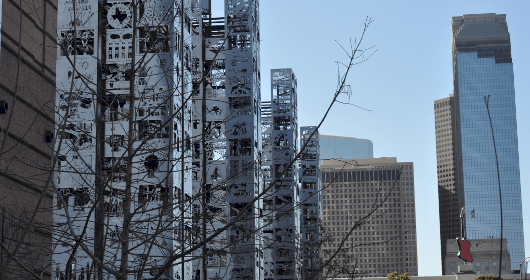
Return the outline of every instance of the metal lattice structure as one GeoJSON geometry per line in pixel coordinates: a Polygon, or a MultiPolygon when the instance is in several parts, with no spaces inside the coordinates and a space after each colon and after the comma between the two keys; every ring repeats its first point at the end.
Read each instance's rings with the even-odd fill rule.
{"type": "MultiPolygon", "coordinates": [[[[170,256],[186,249],[185,243],[190,207],[183,201],[191,196],[190,151],[190,107],[185,101],[191,92],[190,66],[191,52],[189,19],[190,1],[149,0],[134,8],[134,1],[111,1],[85,0],[81,1],[59,1],[58,14],[58,40],[56,118],[58,137],[55,148],[59,160],[54,176],[54,184],[57,189],[54,199],[54,235],[53,276],[58,279],[70,275],[77,279],[86,279],[97,274],[106,278],[109,272],[101,266],[97,266],[88,252],[112,269],[119,270],[123,231],[130,231],[127,269],[143,269],[143,277],[151,278],[170,256]],[[66,267],[78,236],[84,245],[74,251],[72,269],[68,272],[66,267]],[[129,197],[131,213],[124,217],[128,206],[123,201],[129,197]],[[130,144],[135,152],[133,157],[128,156],[130,144]],[[68,229],[71,222],[74,234],[68,229]]],[[[191,279],[191,262],[176,266],[163,275],[169,279],[191,279]]],[[[130,272],[126,278],[136,279],[138,272],[130,272]]]]}
{"type": "Polygon", "coordinates": [[[195,1],[192,9],[193,49],[192,67],[193,85],[193,194],[198,198],[194,203],[194,244],[203,244],[201,249],[194,253],[197,258],[193,263],[194,276],[199,279],[259,279],[262,274],[262,256],[259,251],[260,239],[260,209],[259,200],[253,202],[245,212],[230,229],[206,243],[202,241],[229,222],[233,221],[243,208],[249,205],[263,188],[260,169],[261,135],[259,123],[260,89],[258,1],[225,1],[225,18],[212,18],[210,0],[195,1]]]}
{"type": "Polygon", "coordinates": [[[201,242],[205,237],[216,230],[226,225],[228,209],[226,200],[227,158],[226,120],[229,115],[228,110],[228,99],[225,92],[225,55],[223,51],[225,39],[224,28],[224,18],[212,18],[210,0],[194,1],[192,8],[192,79],[194,88],[192,108],[193,164],[193,195],[198,198],[193,201],[193,228],[194,234],[193,244],[203,244],[202,248],[194,252],[194,256],[198,258],[193,261],[193,274],[196,279],[204,279],[204,268],[208,279],[215,276],[225,278],[227,271],[227,240],[226,233],[222,233],[208,243],[201,242]],[[204,81],[200,82],[206,74],[204,81]]]}
{"type": "Polygon", "coordinates": [[[301,148],[307,143],[306,148],[302,152],[301,157],[300,180],[301,184],[300,197],[301,211],[302,255],[303,262],[302,279],[305,279],[311,275],[317,273],[316,280],[320,279],[319,275],[317,272],[321,264],[320,247],[321,241],[321,217],[322,219],[320,194],[321,190],[320,167],[320,156],[319,133],[316,126],[306,126],[300,128],[301,148]]]}
{"type": "Polygon", "coordinates": [[[271,97],[270,110],[267,103],[262,108],[262,113],[264,161],[264,173],[268,175],[265,180],[266,187],[287,168],[288,170],[269,191],[263,199],[264,217],[264,268],[265,272],[264,279],[300,279],[301,275],[300,240],[300,214],[299,201],[300,189],[298,180],[299,172],[299,166],[297,162],[288,167],[294,159],[298,150],[297,87],[297,81],[292,69],[271,69],[271,97]]]}
{"type": "MultiPolygon", "coordinates": [[[[225,51],[226,59],[226,93],[228,100],[230,116],[226,121],[227,128],[228,150],[227,154],[229,179],[228,184],[227,202],[229,206],[229,220],[234,219],[241,209],[249,204],[261,193],[262,183],[259,165],[260,159],[261,136],[259,128],[260,120],[259,114],[261,97],[260,74],[259,4],[258,0],[225,0],[226,35],[228,40],[225,51]]],[[[257,279],[262,278],[262,257],[259,250],[260,237],[259,230],[261,226],[259,200],[256,200],[242,218],[229,229],[228,239],[231,244],[229,251],[230,260],[228,270],[231,279],[257,279]]]]}

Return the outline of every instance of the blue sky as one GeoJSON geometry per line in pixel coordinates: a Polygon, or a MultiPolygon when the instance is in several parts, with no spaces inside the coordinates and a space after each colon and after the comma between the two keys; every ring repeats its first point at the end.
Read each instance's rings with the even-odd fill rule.
{"type": "MultiPolygon", "coordinates": [[[[451,17],[465,14],[486,13],[506,14],[511,38],[515,80],[524,225],[525,223],[526,256],[530,256],[530,165],[530,93],[530,53],[530,31],[528,17],[530,1],[369,1],[261,0],[260,4],[262,96],[266,100],[270,99],[270,68],[292,68],[298,78],[298,102],[300,126],[317,125],[333,96],[337,80],[337,66],[335,61],[346,61],[347,57],[335,40],[347,47],[350,39],[359,38],[367,15],[374,20],[367,31],[363,47],[375,46],[377,51],[370,60],[353,68],[347,80],[353,91],[351,102],[373,111],[363,111],[352,106],[336,104],[321,130],[323,134],[354,137],[373,140],[375,157],[397,157],[398,161],[411,161],[415,163],[416,199],[419,269],[419,275],[441,275],[435,139],[433,100],[449,96],[453,91],[451,48],[451,17]]],[[[213,0],[213,7],[217,12],[221,10],[223,1],[213,0]]]]}

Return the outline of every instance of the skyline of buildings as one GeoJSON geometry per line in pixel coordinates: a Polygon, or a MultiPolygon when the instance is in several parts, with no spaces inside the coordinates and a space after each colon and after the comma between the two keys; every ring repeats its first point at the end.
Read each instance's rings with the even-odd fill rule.
{"type": "MultiPolygon", "coordinates": [[[[55,75],[57,82],[55,135],[45,119],[32,141],[21,141],[14,132],[9,139],[38,153],[42,145],[31,142],[44,139],[50,153],[56,134],[57,164],[52,180],[58,189],[52,202],[56,237],[64,227],[67,213],[73,217],[73,229],[79,235],[85,223],[93,228],[81,236],[86,245],[104,260],[111,260],[121,249],[120,230],[126,209],[124,201],[128,195],[139,216],[134,221],[141,225],[147,216],[160,214],[163,219],[180,218],[172,221],[171,230],[160,231],[154,241],[151,276],[168,252],[177,253],[198,244],[211,233],[224,226],[251,202],[250,209],[243,219],[193,253],[194,261],[188,255],[180,260],[188,263],[173,267],[169,274],[176,279],[229,277],[250,279],[294,279],[312,272],[316,264],[335,248],[349,226],[373,207],[395,182],[389,201],[376,211],[383,214],[352,234],[345,244],[343,256],[369,276],[383,276],[392,270],[418,274],[414,171],[412,162],[397,162],[396,158],[373,158],[373,142],[365,139],[315,134],[308,149],[264,199],[254,200],[283,170],[316,127],[298,127],[296,78],[290,69],[271,69],[271,102],[261,102],[258,4],[250,6],[225,0],[226,18],[212,18],[210,0],[185,3],[190,15],[175,14],[176,21],[170,22],[155,15],[171,9],[163,5],[152,5],[139,19],[145,27],[162,25],[180,35],[172,38],[161,28],[144,28],[138,32],[139,42],[133,54],[131,10],[120,1],[107,1],[101,11],[96,0],[87,0],[78,9],[93,12],[76,14],[79,24],[71,24],[71,2],[59,4],[58,33],[62,49],[58,49],[56,74],[45,68],[48,55],[43,48],[43,63],[30,66],[35,75],[38,67],[55,75]],[[336,234],[331,245],[322,250],[309,250],[312,244],[322,243],[320,223],[336,234]],[[145,145],[128,163],[119,157],[128,158],[129,128],[134,126],[135,148],[145,145]],[[189,208],[179,208],[166,215],[161,209],[192,197],[189,208]],[[128,64],[140,57],[148,57],[147,62],[131,77],[128,64]],[[195,92],[190,91],[210,68],[211,72],[195,92]],[[357,247],[366,237],[378,245],[357,247]],[[230,34],[221,52],[215,53],[225,41],[224,34],[230,34]],[[103,18],[105,29],[98,28],[98,18],[103,18]],[[188,106],[185,92],[193,95],[188,106]],[[76,68],[65,56],[76,59],[76,68]],[[184,244],[185,236],[190,236],[190,244],[184,244]],[[132,84],[135,98],[129,98],[132,84]],[[100,207],[92,203],[101,197],[100,207]],[[101,170],[100,178],[94,170],[101,170]]],[[[453,18],[454,27],[455,95],[435,101],[436,139],[442,268],[455,268],[445,251],[454,253],[454,245],[444,247],[444,241],[452,241],[459,232],[459,205],[466,205],[470,236],[495,244],[495,178],[490,178],[492,156],[488,142],[489,124],[484,118],[480,102],[465,96],[470,91],[479,100],[485,89],[491,96],[490,106],[501,164],[502,184],[511,186],[507,190],[505,220],[517,222],[505,224],[507,253],[524,254],[514,94],[510,52],[509,36],[503,15],[483,14],[453,18]],[[496,80],[485,86],[478,86],[477,77],[496,80]],[[484,235],[483,221],[488,223],[489,236],[484,235]],[[514,250],[514,238],[523,249],[514,250]],[[485,182],[489,193],[480,191],[485,182]],[[502,103],[494,98],[502,95],[502,103]]],[[[71,243],[64,242],[54,247],[52,277],[64,277],[71,243]]],[[[75,252],[74,273],[80,277],[87,277],[91,268],[84,248],[75,252]]],[[[142,265],[145,248],[140,245],[132,250],[131,265],[142,265]]],[[[489,271],[497,267],[497,261],[474,262],[475,269],[489,271]]],[[[5,51],[13,51],[2,33],[2,63],[6,62],[5,51]]],[[[511,273],[520,261],[502,262],[511,273]]],[[[24,97],[15,97],[23,103],[34,106],[40,102],[24,102],[24,97]]],[[[27,114],[40,111],[30,106],[27,114]]],[[[134,237],[135,246],[142,242],[139,237],[134,237]]]]}

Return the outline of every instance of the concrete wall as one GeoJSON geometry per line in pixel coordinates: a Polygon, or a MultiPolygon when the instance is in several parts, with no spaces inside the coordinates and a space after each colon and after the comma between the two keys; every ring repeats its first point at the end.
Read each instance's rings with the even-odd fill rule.
{"type": "MultiPolygon", "coordinates": [[[[46,132],[54,129],[54,123],[56,30],[57,0],[20,1],[5,1],[0,1],[2,15],[1,16],[0,101],[8,102],[8,110],[0,113],[0,169],[0,237],[5,248],[12,252],[17,244],[24,242],[15,255],[21,264],[38,274],[44,269],[44,277],[49,279],[51,270],[49,257],[52,249],[51,231],[52,213],[48,210],[52,207],[51,184],[49,180],[53,143],[46,141],[46,132]],[[37,214],[30,227],[28,234],[23,237],[22,233],[35,209],[37,214]],[[42,202],[38,205],[40,193],[47,185],[42,202]]],[[[11,259],[5,274],[0,275],[0,279],[25,279],[31,276],[11,259]]],[[[0,250],[0,270],[8,263],[8,255],[4,250],[0,250]]]]}

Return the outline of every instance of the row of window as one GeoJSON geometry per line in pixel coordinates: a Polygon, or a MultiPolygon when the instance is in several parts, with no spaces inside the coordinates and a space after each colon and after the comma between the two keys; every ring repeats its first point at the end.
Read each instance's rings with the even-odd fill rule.
{"type": "MultiPolygon", "coordinates": [[[[481,263],[476,261],[475,266],[475,271],[476,275],[486,275],[490,274],[490,268],[489,264],[490,263],[486,261],[484,264],[484,268],[482,271],[481,267],[481,263]]],[[[454,275],[456,274],[456,265],[455,263],[451,263],[451,274],[454,275]]],[[[502,274],[506,274],[506,266],[504,261],[503,260],[501,268],[501,272],[502,274]]],[[[492,273],[496,274],[498,270],[497,269],[497,262],[493,262],[493,268],[491,272],[492,273]]]]}
{"type": "MultiPolygon", "coordinates": [[[[387,183],[385,182],[381,185],[386,188],[377,188],[378,183],[375,183],[375,188],[374,188],[374,183],[369,184],[367,182],[366,187],[373,187],[371,188],[365,188],[365,183],[357,184],[357,187],[363,187],[357,191],[357,189],[353,189],[351,184],[341,184],[329,185],[325,187],[327,193],[348,193],[352,193],[360,192],[358,193],[371,192],[382,192],[380,191],[386,192],[391,190],[393,188],[387,188],[387,183]]],[[[411,180],[412,181],[413,177],[403,177],[407,180],[411,180]]],[[[395,185],[390,182],[388,184],[389,187],[395,185]]],[[[396,187],[398,192],[400,191],[400,187],[396,187]]],[[[368,198],[370,194],[366,194],[368,198]]],[[[399,186],[399,181],[396,185],[399,186]]],[[[412,182],[410,181],[411,185],[412,187],[412,182]]],[[[355,187],[355,184],[353,184],[353,187],[355,187]]],[[[373,193],[371,197],[374,197],[373,193]]],[[[411,187],[410,190],[413,191],[411,187]]],[[[364,197],[364,194],[361,195],[364,197]]],[[[409,188],[405,189],[409,190],[409,188]]]]}
{"type": "MultiPolygon", "coordinates": [[[[327,183],[336,182],[334,183],[347,182],[358,182],[375,181],[379,181],[396,180],[397,177],[400,176],[401,170],[371,170],[367,171],[353,171],[331,172],[322,172],[323,182],[327,183]]],[[[404,165],[402,170],[412,170],[412,165],[404,165]]]]}
{"type": "MultiPolygon", "coordinates": [[[[387,195],[387,191],[387,187],[382,189],[378,191],[380,192],[374,194],[372,188],[372,193],[364,194],[353,194],[353,198],[357,198],[372,197],[383,197],[387,195]]],[[[337,195],[323,195],[322,198],[325,199],[344,198],[348,198],[348,194],[343,194],[342,195],[343,191],[342,189],[340,190],[336,190],[337,195]],[[340,198],[339,195],[339,191],[340,191],[340,198]]],[[[403,191],[406,192],[411,192],[413,191],[413,187],[403,187],[403,191]]],[[[390,188],[388,191],[392,191],[390,192],[396,193],[400,191],[400,187],[396,187],[397,191],[393,191],[390,188]]],[[[334,193],[333,189],[329,190],[326,190],[326,193],[334,193]]],[[[352,198],[352,190],[350,189],[349,199],[350,198],[352,198]]],[[[411,196],[409,193],[405,193],[404,196],[411,196]]],[[[349,193],[345,189],[343,193],[349,193]]],[[[397,196],[395,194],[394,195],[390,194],[389,196],[397,196]]],[[[355,193],[355,188],[353,191],[355,193]]],[[[397,195],[400,196],[399,193],[397,195]]],[[[359,193],[361,193],[361,192],[360,190],[359,193]]],[[[361,191],[364,192],[364,188],[363,191],[361,191]]],[[[356,203],[355,200],[354,203],[356,203]]]]}
{"type": "Polygon", "coordinates": [[[447,100],[440,102],[434,104],[434,108],[435,110],[441,108],[447,107],[448,106],[452,106],[452,99],[448,99],[450,100],[447,100]]]}

